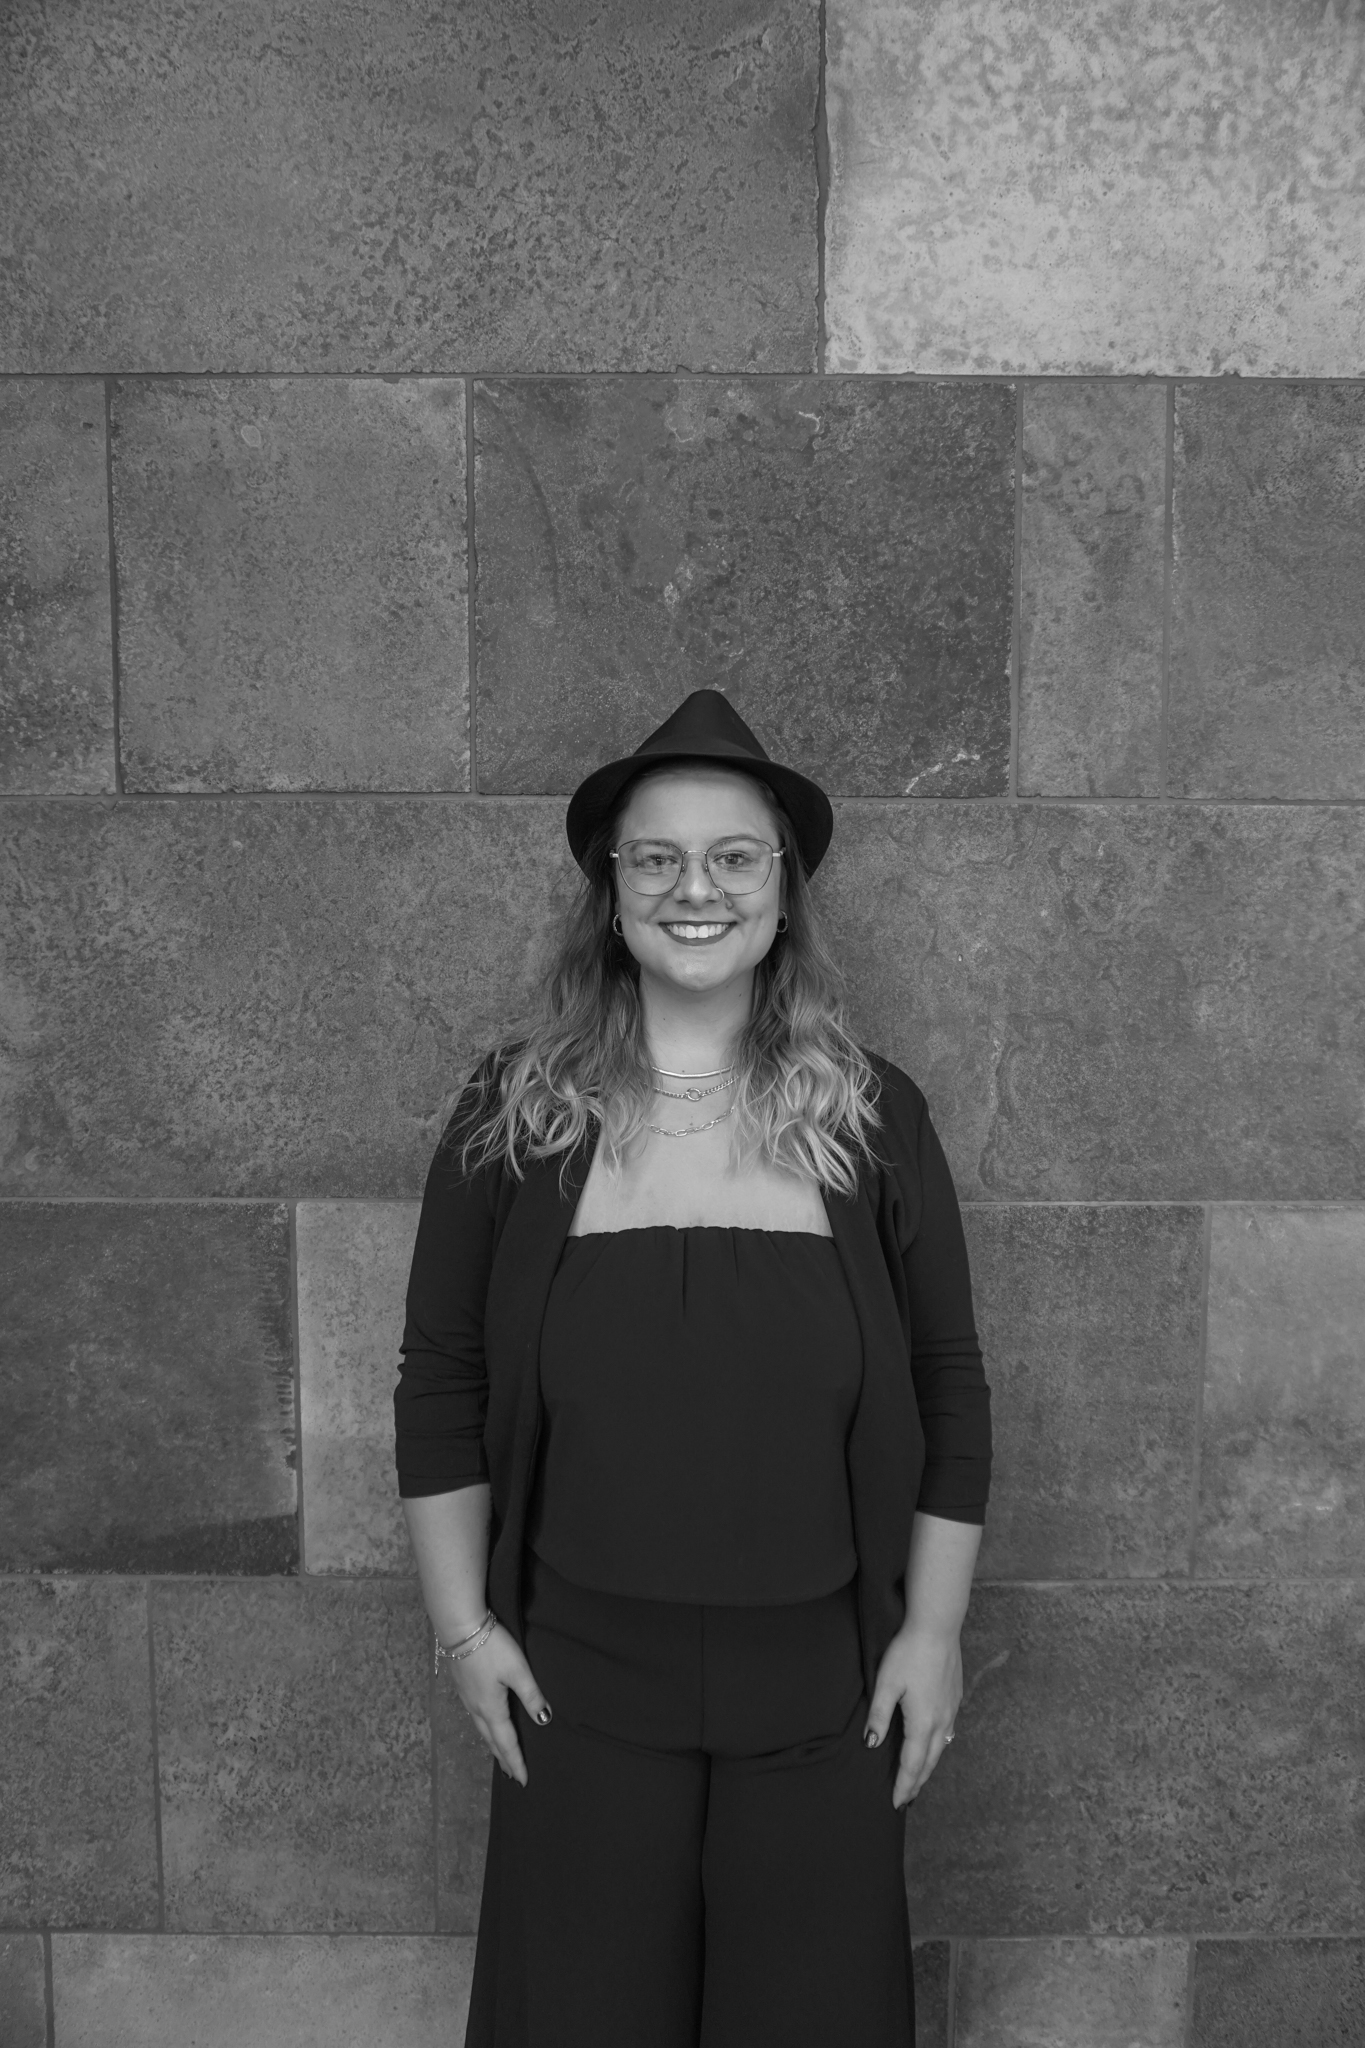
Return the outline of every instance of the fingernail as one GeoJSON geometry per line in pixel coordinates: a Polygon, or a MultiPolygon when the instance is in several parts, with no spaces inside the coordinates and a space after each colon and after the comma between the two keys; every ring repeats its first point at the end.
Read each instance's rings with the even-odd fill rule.
{"type": "Polygon", "coordinates": [[[546,1704],[542,1708],[535,1716],[537,1723],[542,1726],[548,1725],[551,1720],[552,1716],[550,1707],[546,1704]]]}
{"type": "Polygon", "coordinates": [[[867,1747],[872,1748],[878,1746],[879,1738],[875,1730],[870,1728],[866,1731],[864,1739],[867,1747]]]}

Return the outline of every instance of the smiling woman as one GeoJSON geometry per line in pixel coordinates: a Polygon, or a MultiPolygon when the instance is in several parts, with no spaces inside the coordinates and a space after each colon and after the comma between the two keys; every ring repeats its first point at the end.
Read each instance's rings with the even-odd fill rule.
{"type": "Polygon", "coordinates": [[[984,1516],[990,1461],[989,1412],[957,1198],[922,1096],[906,1075],[853,1041],[808,888],[834,827],[824,792],[768,755],[722,695],[697,691],[634,754],[589,775],[568,806],[567,833],[584,878],[537,1021],[490,1054],[460,1095],[429,1172],[413,1256],[396,1412],[399,1481],[438,1651],[498,1766],[466,2048],[739,2048],[757,2042],[911,2048],[915,2000],[902,1870],[904,1812],[950,1740],[962,1689],[958,1641],[984,1516]]]}

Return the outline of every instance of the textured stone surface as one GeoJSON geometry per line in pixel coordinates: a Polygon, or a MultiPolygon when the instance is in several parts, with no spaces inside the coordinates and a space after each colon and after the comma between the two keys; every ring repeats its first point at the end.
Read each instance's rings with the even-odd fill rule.
{"type": "Polygon", "coordinates": [[[1365,1871],[1358,1852],[1365,1784],[1365,1718],[1359,1676],[1365,1645],[1365,1583],[976,1587],[964,1636],[965,1691],[954,1745],[914,1804],[906,1855],[912,1927],[971,1936],[1355,1931],[1365,1910],[1365,1871]]]}
{"type": "Polygon", "coordinates": [[[95,382],[37,379],[0,382],[0,790],[78,793],[114,788],[111,637],[104,393],[95,382]]]}
{"type": "Polygon", "coordinates": [[[1365,1209],[1218,1208],[1213,1211],[1196,1568],[1202,1574],[1357,1572],[1365,1571],[1365,1209]]]}
{"type": "Polygon", "coordinates": [[[569,869],[561,805],[279,798],[55,807],[15,799],[0,814],[0,928],[9,958],[0,1100],[0,1177],[10,1193],[417,1197],[440,1131],[439,1107],[538,980],[544,935],[569,869]]]}
{"type": "Polygon", "coordinates": [[[420,1207],[419,1203],[299,1203],[296,1212],[297,1278],[301,1386],[305,1567],[310,1572],[409,1572],[414,1568],[395,1477],[393,1393],[400,1363],[406,1288],[420,1207]]]}
{"type": "Polygon", "coordinates": [[[978,1324],[990,1383],[996,1449],[979,1575],[988,1578],[1050,1579],[1182,1573],[1187,1567],[1201,1337],[1202,1209],[1182,1206],[1055,1207],[1011,1204],[965,1210],[978,1324]]]}
{"type": "Polygon", "coordinates": [[[153,1591],[166,1926],[178,1931],[429,1932],[433,1930],[430,1753],[426,1699],[426,1627],[415,1587],[392,1583],[276,1583],[161,1583],[153,1591]]]}
{"type": "Polygon", "coordinates": [[[831,187],[827,218],[828,367],[860,371],[1360,375],[1365,276],[1358,250],[1365,179],[1359,116],[1365,36],[1355,10],[1274,0],[1211,10],[1194,0],[984,0],[832,0],[828,14],[831,187]]]}
{"type": "Polygon", "coordinates": [[[1160,791],[1164,608],[1166,393],[1160,386],[1049,383],[1025,386],[1023,397],[1023,480],[1019,727],[1019,788],[1022,793],[1065,796],[1152,796],[1160,791]]]}
{"type": "MultiPolygon", "coordinates": [[[[15,798],[0,816],[0,923],[9,959],[0,1184],[14,1193],[417,1197],[444,1101],[537,983],[568,868],[560,802],[292,799],[59,806],[15,798]]],[[[926,1088],[964,1199],[1345,1199],[1365,1192],[1365,1140],[1356,1111],[1365,1047],[1359,876],[1365,864],[1365,818],[1360,809],[848,803],[817,885],[833,941],[849,972],[855,1026],[926,1088]]]]}
{"type": "Polygon", "coordinates": [[[965,1941],[959,1955],[954,2048],[1185,2048],[1186,1945],[1182,1940],[1098,1940],[965,1941]]]}
{"type": "Polygon", "coordinates": [[[209,0],[73,0],[55,13],[35,0],[14,0],[0,23],[0,179],[10,251],[0,368],[258,370],[813,367],[817,283],[815,126],[819,16],[810,0],[706,0],[686,10],[572,0],[549,11],[527,0],[474,0],[455,9],[381,0],[353,12],[305,0],[221,9],[209,0]]]}
{"type": "Polygon", "coordinates": [[[915,1993],[915,2048],[953,2048],[948,2025],[950,1965],[951,1961],[949,1944],[945,1941],[913,1942],[913,1962],[915,1993]]]}
{"type": "Polygon", "coordinates": [[[1359,811],[1245,807],[877,805],[841,805],[832,851],[816,882],[837,949],[849,972],[853,1022],[867,1041],[902,1063],[927,1092],[963,1197],[1083,1199],[1330,1198],[1365,1192],[1365,1136],[1357,1108],[1365,1058],[1365,969],[1359,877],[1365,864],[1365,816],[1359,811]]]}
{"type": "Polygon", "coordinates": [[[1189,2048],[1320,2048],[1356,2048],[1365,2035],[1365,1941],[1304,1939],[1299,1941],[1199,1942],[1195,1957],[1193,2025],[1189,2048]]]}
{"type": "Polygon", "coordinates": [[[485,1865],[492,1776],[496,1766],[459,1699],[447,1671],[433,1687],[432,1725],[435,1748],[437,1854],[437,1929],[445,1933],[472,1933],[477,1930],[485,1865]]]}
{"type": "Polygon", "coordinates": [[[289,1299],[288,1214],[278,1205],[0,1204],[0,1408],[0,1568],[16,1570],[288,1572],[297,1566],[294,1393],[289,1299]]]}
{"type": "Polygon", "coordinates": [[[53,1936],[54,1997],[58,2048],[243,2048],[445,2048],[463,2036],[473,1959],[474,1942],[403,1936],[141,1936],[58,1933],[53,1936]]]}
{"type": "Polygon", "coordinates": [[[1365,387],[1230,385],[1176,387],[1168,778],[1172,793],[1196,796],[1358,798],[1365,777],[1365,387]]]}
{"type": "Polygon", "coordinates": [[[460,789],[468,782],[465,390],[459,379],[194,379],[118,383],[113,395],[113,508],[120,597],[121,731],[125,786],[131,790],[359,788],[460,789]]]}
{"type": "Polygon", "coordinates": [[[475,385],[479,787],[507,791],[570,790],[589,768],[632,749],[693,687],[724,687],[770,752],[846,793],[935,795],[1000,793],[1006,787],[1009,745],[1009,658],[1014,520],[1014,396],[1009,386],[658,378],[494,383],[475,385]]]}
{"type": "Polygon", "coordinates": [[[54,1923],[151,1928],[157,1923],[157,1887],[150,1689],[145,1591],[137,1584],[14,1579],[0,1582],[0,1725],[4,1730],[4,1769],[0,1776],[0,1922],[12,1927],[54,1923]]]}
{"type": "Polygon", "coordinates": [[[47,2048],[45,1971],[42,1938],[35,1934],[0,1935],[0,2038],[7,2048],[47,2048]]]}

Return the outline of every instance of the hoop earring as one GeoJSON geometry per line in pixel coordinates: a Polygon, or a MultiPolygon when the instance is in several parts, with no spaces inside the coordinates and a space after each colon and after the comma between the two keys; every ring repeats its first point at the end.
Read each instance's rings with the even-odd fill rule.
{"type": "Polygon", "coordinates": [[[788,929],[789,923],[788,917],[786,912],[782,911],[779,915],[776,926],[776,931],[778,935],[785,934],[788,929]]]}
{"type": "Polygon", "coordinates": [[[623,937],[623,929],[619,913],[614,913],[612,924],[613,931],[619,937],[623,937]]]}

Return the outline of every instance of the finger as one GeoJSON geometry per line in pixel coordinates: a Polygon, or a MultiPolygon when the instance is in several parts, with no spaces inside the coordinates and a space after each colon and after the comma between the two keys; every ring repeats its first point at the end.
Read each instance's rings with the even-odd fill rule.
{"type": "Polygon", "coordinates": [[[949,1730],[936,1729],[930,1732],[923,1746],[923,1754],[916,1765],[915,1759],[907,1755],[908,1743],[903,1751],[892,1800],[899,1798],[902,1788],[902,1781],[906,1779],[905,1794],[907,1801],[916,1798],[935,1770],[946,1748],[949,1730]]]}
{"type": "Polygon", "coordinates": [[[895,1690],[878,1688],[875,1692],[870,1706],[864,1733],[864,1740],[868,1747],[876,1747],[885,1739],[891,1723],[892,1716],[899,1701],[899,1695],[895,1690]]]}
{"type": "Polygon", "coordinates": [[[507,1775],[523,1785],[527,1784],[527,1772],[523,1756],[510,1713],[506,1710],[505,1697],[502,1713],[490,1709],[476,1718],[476,1724],[499,1765],[507,1775]]]}
{"type": "Polygon", "coordinates": [[[902,1744],[901,1753],[892,1794],[893,1808],[905,1803],[916,1795],[925,1776],[924,1765],[930,1747],[926,1731],[912,1729],[907,1732],[902,1744]]]}
{"type": "Polygon", "coordinates": [[[528,1666],[523,1666],[521,1672],[509,1679],[508,1683],[519,1699],[531,1719],[541,1726],[548,1725],[552,1717],[550,1706],[536,1682],[528,1666]]]}

